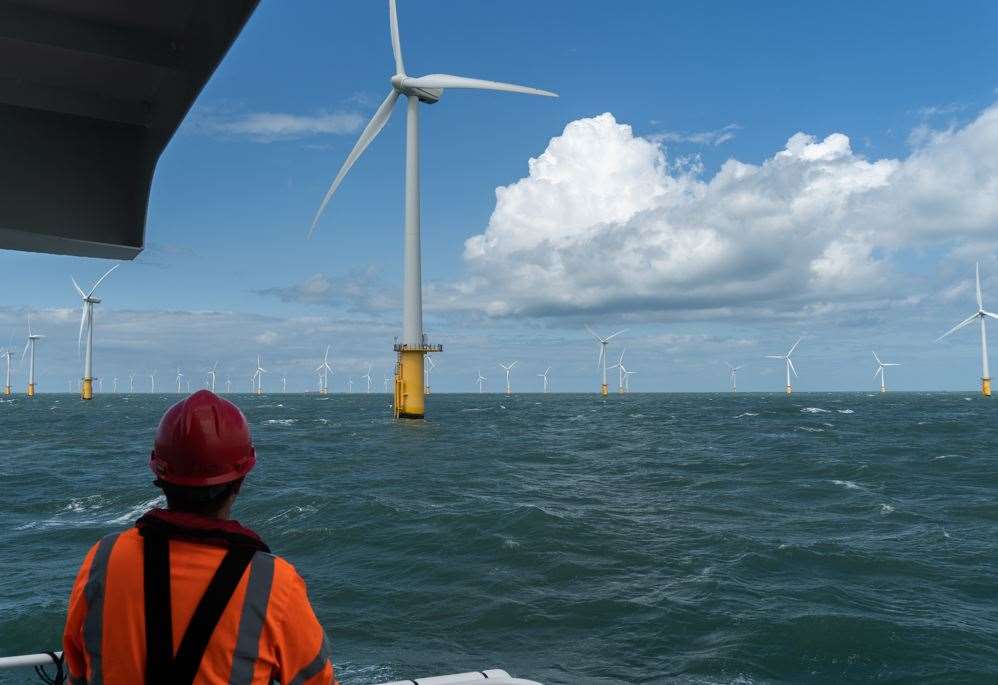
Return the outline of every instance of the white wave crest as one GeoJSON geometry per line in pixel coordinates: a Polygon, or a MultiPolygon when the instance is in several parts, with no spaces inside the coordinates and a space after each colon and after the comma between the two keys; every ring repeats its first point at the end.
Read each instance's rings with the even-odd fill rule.
{"type": "Polygon", "coordinates": [[[830,410],[825,409],[816,407],[806,407],[799,410],[803,413],[810,413],[814,414],[819,413],[829,413],[830,410]]]}

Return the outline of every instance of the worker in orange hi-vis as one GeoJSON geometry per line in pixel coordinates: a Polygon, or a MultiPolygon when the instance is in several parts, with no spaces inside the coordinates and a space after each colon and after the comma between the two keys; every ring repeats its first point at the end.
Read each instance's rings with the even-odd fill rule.
{"type": "Polygon", "coordinates": [[[105,536],[87,554],[72,590],[63,641],[70,683],[93,685],[262,685],[276,681],[284,685],[336,685],[327,638],[311,607],[305,583],[290,563],[272,554],[257,534],[228,517],[244,478],[256,463],[248,422],[236,406],[204,389],[168,409],[159,426],[149,463],[167,499],[167,509],[151,509],[129,530],[105,536]]]}

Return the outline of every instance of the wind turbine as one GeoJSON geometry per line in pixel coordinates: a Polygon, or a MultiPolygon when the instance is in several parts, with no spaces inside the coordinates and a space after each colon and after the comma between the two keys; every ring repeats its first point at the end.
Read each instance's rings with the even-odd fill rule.
{"type": "Polygon", "coordinates": [[[602,367],[602,378],[600,394],[604,396],[608,395],[607,372],[607,367],[606,363],[607,355],[607,348],[609,340],[626,331],[626,329],[618,331],[604,338],[598,335],[586,324],[587,330],[597,341],[600,345],[600,350],[599,357],[597,361],[597,368],[602,367]]]}
{"type": "Polygon", "coordinates": [[[431,388],[429,379],[431,371],[436,368],[436,364],[431,357],[427,356],[425,358],[428,363],[428,366],[424,367],[424,383],[425,389],[424,391],[426,395],[431,394],[431,388]]]}
{"type": "Polygon", "coordinates": [[[622,362],[626,349],[626,347],[620,354],[616,364],[608,368],[611,369],[618,368],[618,392],[622,395],[625,391],[625,368],[622,362]]]}
{"type": "Polygon", "coordinates": [[[744,365],[732,366],[729,362],[724,362],[728,367],[730,371],[731,389],[732,394],[737,392],[737,371],[745,367],[744,365]]]}
{"type": "Polygon", "coordinates": [[[421,278],[420,231],[419,112],[419,103],[432,104],[439,100],[446,88],[480,89],[548,96],[557,96],[550,92],[522,86],[443,74],[434,74],[414,78],[406,75],[399,36],[396,1],[389,0],[389,17],[391,40],[396,72],[390,79],[391,90],[368,124],[332,182],[314,218],[309,233],[311,237],[327,204],[352,166],[386,124],[399,97],[407,96],[406,136],[403,333],[401,342],[394,345],[399,358],[398,370],[401,380],[394,405],[397,417],[422,418],[425,413],[425,395],[423,391],[423,358],[429,352],[439,352],[443,349],[437,345],[429,345],[423,332],[421,278]]]}
{"type": "Polygon", "coordinates": [[[368,366],[367,372],[362,378],[366,379],[367,385],[367,394],[371,394],[371,389],[372,379],[370,374],[372,369],[370,362],[368,366]]]}
{"type": "Polygon", "coordinates": [[[216,377],[216,370],[219,362],[217,360],[212,367],[207,371],[207,377],[210,378],[210,390],[215,393],[216,377]]]}
{"type": "Polygon", "coordinates": [[[227,375],[226,382],[225,381],[226,389],[226,393],[228,394],[230,393],[231,385],[231,379],[229,375],[227,375]]]}
{"type": "Polygon", "coordinates": [[[518,362],[514,361],[508,365],[500,363],[499,366],[505,370],[506,378],[506,394],[507,396],[511,395],[510,376],[510,372],[513,367],[515,367],[518,362]]]}
{"type": "Polygon", "coordinates": [[[629,377],[637,373],[636,371],[631,371],[620,365],[623,372],[624,392],[629,394],[629,377]]]}
{"type": "Polygon", "coordinates": [[[134,388],[134,378],[136,374],[134,372],[130,372],[129,375],[129,391],[130,395],[133,392],[134,388]]]}
{"type": "Polygon", "coordinates": [[[324,356],[323,361],[315,370],[320,373],[320,381],[319,394],[323,395],[327,394],[328,382],[328,374],[333,373],[333,369],[329,366],[328,359],[328,355],[331,347],[327,345],[324,356]]]}
{"type": "Polygon", "coordinates": [[[389,382],[392,380],[392,376],[387,374],[386,374],[383,379],[384,385],[384,393],[388,393],[389,382]]]}
{"type": "Polygon", "coordinates": [[[150,393],[155,393],[155,376],[157,372],[155,370],[149,374],[149,376],[151,383],[150,389],[150,393]]]}
{"type": "Polygon", "coordinates": [[[349,377],[347,383],[348,393],[352,393],[353,384],[353,380],[352,377],[349,377]]]}
{"type": "Polygon", "coordinates": [[[94,379],[98,382],[98,392],[103,392],[102,387],[103,380],[102,377],[98,377],[94,379]]]}
{"type": "Polygon", "coordinates": [[[26,344],[21,356],[22,361],[26,355],[30,350],[27,392],[28,397],[35,397],[35,349],[37,341],[45,337],[42,335],[32,333],[30,318],[29,314],[28,321],[28,336],[26,344]]]}
{"type": "Polygon", "coordinates": [[[542,378],[543,382],[543,393],[547,394],[548,390],[549,380],[548,376],[551,369],[551,367],[548,367],[543,374],[537,374],[538,377],[542,378]]]}
{"type": "Polygon", "coordinates": [[[286,375],[282,373],[282,393],[286,394],[287,392],[287,382],[286,375]]]}
{"type": "Polygon", "coordinates": [[[113,376],[113,386],[112,391],[113,393],[117,393],[117,388],[118,380],[117,376],[113,376]]]}
{"type": "Polygon", "coordinates": [[[86,342],[84,356],[84,365],[83,382],[81,392],[81,399],[86,400],[92,399],[93,391],[93,339],[94,317],[93,307],[102,301],[93,296],[100,284],[120,265],[116,264],[103,274],[94,284],[88,292],[83,291],[72,276],[71,280],[82,301],[82,310],[78,341],[78,347],[83,344],[84,334],[86,334],[86,342]]]}
{"type": "Polygon", "coordinates": [[[981,391],[985,397],[991,396],[991,380],[989,368],[987,345],[986,322],[987,317],[998,319],[998,314],[984,310],[980,280],[979,261],[976,266],[976,284],[977,312],[955,326],[937,339],[937,342],[958,330],[970,324],[976,319],[980,320],[982,366],[981,391]]]}
{"type": "Polygon", "coordinates": [[[486,376],[483,376],[480,369],[479,369],[478,373],[478,377],[476,381],[478,385],[478,390],[480,394],[484,392],[484,386],[487,380],[486,376]]]}
{"type": "Polygon", "coordinates": [[[787,395],[792,394],[791,375],[791,370],[796,378],[798,374],[793,362],[791,356],[803,338],[799,338],[785,355],[767,355],[767,358],[780,359],[785,360],[786,372],[786,382],[785,391],[787,395]]]}
{"type": "Polygon", "coordinates": [[[881,378],[881,385],[880,392],[885,393],[887,389],[886,386],[886,367],[891,366],[897,366],[901,364],[897,363],[886,363],[881,361],[874,350],[873,355],[879,367],[875,370],[874,377],[875,379],[879,374],[881,378]]]}
{"type": "Polygon", "coordinates": [[[262,394],[262,374],[268,372],[262,368],[261,363],[260,357],[258,354],[258,362],[257,367],[253,376],[252,380],[256,381],[256,387],[255,392],[258,396],[262,394]]]}
{"type": "Polygon", "coordinates": [[[12,396],[11,375],[11,360],[13,353],[8,345],[0,354],[0,356],[4,357],[6,361],[6,371],[5,382],[3,392],[4,396],[12,396]]]}
{"type": "Polygon", "coordinates": [[[177,389],[177,394],[181,394],[181,381],[184,376],[178,366],[176,375],[177,389]]]}
{"type": "Polygon", "coordinates": [[[190,379],[188,378],[185,379],[186,387],[186,391],[189,395],[190,391],[190,379]]]}

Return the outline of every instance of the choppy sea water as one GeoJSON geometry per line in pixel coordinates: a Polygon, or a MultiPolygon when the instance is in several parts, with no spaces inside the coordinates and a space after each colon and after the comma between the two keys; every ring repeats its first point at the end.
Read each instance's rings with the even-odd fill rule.
{"type": "MultiPolygon", "coordinates": [[[[994,682],[998,675],[998,402],[969,394],[839,394],[648,395],[439,395],[429,398],[431,421],[392,423],[386,395],[233,396],[252,422],[259,460],[236,506],[236,516],[293,563],[306,578],[317,613],[332,637],[336,669],[345,685],[497,667],[547,683],[994,682]]],[[[57,649],[71,580],[86,550],[101,535],[125,527],[158,500],[146,464],[157,419],[177,395],[102,395],[89,404],[65,394],[0,403],[0,655],[57,649]]],[[[30,682],[29,673],[7,673],[0,682],[30,682]]]]}

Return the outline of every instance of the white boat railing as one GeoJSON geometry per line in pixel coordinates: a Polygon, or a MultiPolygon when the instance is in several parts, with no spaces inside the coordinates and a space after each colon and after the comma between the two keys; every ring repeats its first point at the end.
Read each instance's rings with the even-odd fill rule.
{"type": "MultiPolygon", "coordinates": [[[[493,685],[542,685],[538,682],[511,677],[506,671],[498,669],[489,670],[395,681],[381,685],[475,685],[483,681],[487,681],[493,685]]],[[[52,656],[47,653],[0,657],[0,670],[5,669],[55,665],[52,656]]],[[[54,652],[56,658],[60,658],[62,653],[54,652]]]]}

